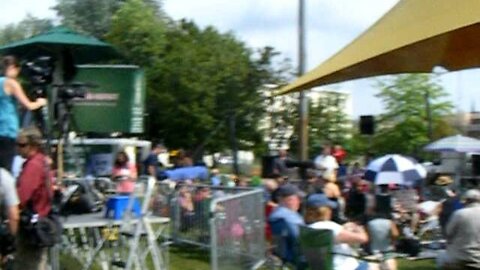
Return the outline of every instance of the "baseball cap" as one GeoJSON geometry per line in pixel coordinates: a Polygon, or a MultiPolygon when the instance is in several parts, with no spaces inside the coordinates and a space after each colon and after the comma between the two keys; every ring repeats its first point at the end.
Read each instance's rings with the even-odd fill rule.
{"type": "Polygon", "coordinates": [[[329,207],[333,209],[337,208],[337,203],[329,199],[323,194],[313,194],[308,197],[306,204],[310,207],[321,207],[325,206],[329,207]]]}
{"type": "Polygon", "coordinates": [[[278,188],[278,196],[282,197],[286,197],[294,195],[302,196],[302,194],[298,187],[294,185],[290,184],[286,184],[281,186],[278,188]]]}
{"type": "Polygon", "coordinates": [[[477,202],[480,202],[480,191],[475,189],[470,189],[464,194],[463,198],[466,200],[477,202]]]}

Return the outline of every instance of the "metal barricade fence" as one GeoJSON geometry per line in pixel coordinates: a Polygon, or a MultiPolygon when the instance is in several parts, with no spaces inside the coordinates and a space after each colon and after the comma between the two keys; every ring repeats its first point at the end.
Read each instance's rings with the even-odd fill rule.
{"type": "Polygon", "coordinates": [[[213,200],[210,206],[210,211],[212,215],[210,221],[211,243],[211,269],[216,270],[220,269],[224,270],[245,269],[255,269],[262,265],[264,261],[266,252],[264,212],[263,199],[263,192],[260,188],[255,190],[245,191],[240,193],[219,198],[213,200]]]}
{"type": "Polygon", "coordinates": [[[216,199],[252,190],[249,188],[233,188],[213,186],[197,185],[177,185],[176,190],[170,198],[170,216],[172,223],[171,234],[174,242],[180,242],[187,243],[199,246],[208,247],[211,245],[210,240],[210,225],[209,221],[211,217],[210,209],[212,201],[216,199]]]}
{"type": "Polygon", "coordinates": [[[265,257],[266,249],[264,232],[265,224],[263,194],[263,190],[249,187],[230,187],[180,184],[173,188],[170,184],[161,182],[156,185],[158,189],[153,200],[153,210],[155,215],[166,216],[171,218],[170,237],[174,243],[185,243],[211,249],[211,263],[212,269],[253,269],[262,263],[265,257]]]}

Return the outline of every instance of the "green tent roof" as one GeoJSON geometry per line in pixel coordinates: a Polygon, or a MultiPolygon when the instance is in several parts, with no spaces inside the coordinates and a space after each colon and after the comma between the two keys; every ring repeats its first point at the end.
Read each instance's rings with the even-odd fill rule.
{"type": "Polygon", "coordinates": [[[75,64],[86,64],[119,57],[119,55],[111,45],[97,39],[97,38],[80,34],[68,28],[61,26],[57,26],[48,31],[23,40],[14,42],[0,47],[0,53],[5,54],[13,54],[22,59],[35,57],[43,55],[57,56],[65,50],[69,50],[73,57],[75,64]]]}

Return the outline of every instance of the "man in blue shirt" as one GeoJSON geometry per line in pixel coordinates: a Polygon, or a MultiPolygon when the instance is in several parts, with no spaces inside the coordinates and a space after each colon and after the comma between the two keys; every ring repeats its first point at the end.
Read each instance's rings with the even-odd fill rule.
{"type": "Polygon", "coordinates": [[[298,226],[304,224],[304,219],[298,212],[300,208],[301,202],[301,193],[299,189],[295,186],[290,184],[286,184],[278,188],[277,194],[279,198],[279,205],[272,213],[269,218],[269,222],[274,222],[280,219],[283,219],[294,234],[297,238],[299,230],[298,226]]]}
{"type": "Polygon", "coordinates": [[[143,161],[143,174],[154,176],[154,177],[159,178],[160,171],[158,167],[163,166],[160,162],[158,158],[158,155],[165,152],[165,150],[166,150],[164,146],[160,144],[157,144],[152,150],[148,157],[143,161]]]}
{"type": "Polygon", "coordinates": [[[283,261],[295,263],[298,255],[296,250],[299,233],[299,226],[305,224],[302,216],[298,213],[301,203],[301,191],[295,186],[290,184],[286,184],[278,188],[277,195],[279,198],[279,205],[272,213],[269,217],[268,220],[272,230],[272,235],[280,241],[284,242],[279,246],[283,246],[283,250],[277,252],[283,261]]]}

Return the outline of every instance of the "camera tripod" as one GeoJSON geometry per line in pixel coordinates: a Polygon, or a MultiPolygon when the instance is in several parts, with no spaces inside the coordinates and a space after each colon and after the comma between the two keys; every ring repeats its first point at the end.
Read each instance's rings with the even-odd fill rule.
{"type": "Polygon", "coordinates": [[[57,142],[57,170],[59,179],[63,179],[64,175],[64,152],[68,153],[68,156],[73,158],[75,160],[74,164],[79,164],[79,159],[73,148],[73,144],[69,141],[69,134],[71,130],[72,126],[75,126],[72,110],[73,105],[73,101],[70,99],[59,99],[55,104],[55,109],[56,119],[55,124],[59,132],[57,142]]]}

